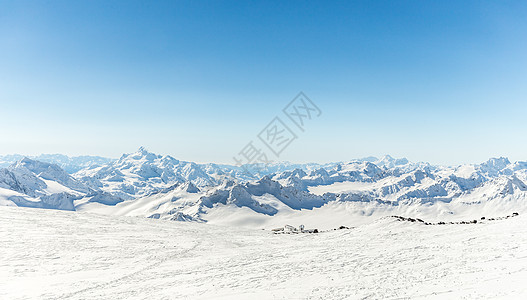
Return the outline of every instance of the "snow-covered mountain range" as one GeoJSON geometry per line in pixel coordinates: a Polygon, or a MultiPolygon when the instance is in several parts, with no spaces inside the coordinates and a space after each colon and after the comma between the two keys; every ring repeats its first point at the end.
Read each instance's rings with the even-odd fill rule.
{"type": "Polygon", "coordinates": [[[65,155],[59,154],[44,154],[36,156],[26,156],[18,154],[1,156],[0,157],[0,168],[4,168],[9,166],[24,158],[29,158],[34,160],[56,164],[69,174],[74,173],[78,171],[87,167],[106,164],[114,160],[110,158],[101,157],[97,156],[82,156],[70,157],[65,155]]]}
{"type": "Polygon", "coordinates": [[[170,156],[154,154],[141,147],[137,152],[123,155],[117,160],[88,156],[73,158],[61,155],[44,155],[34,158],[13,155],[0,157],[1,162],[15,161],[0,171],[0,205],[85,211],[113,215],[124,215],[175,220],[268,227],[292,221],[329,227],[338,224],[356,224],[373,215],[405,214],[428,219],[461,218],[474,215],[509,213],[513,211],[526,212],[527,190],[527,162],[511,162],[505,158],[493,158],[481,164],[451,167],[435,166],[425,163],[415,163],[386,156],[379,159],[371,157],[344,162],[324,164],[305,164],[275,163],[271,165],[249,166],[242,167],[216,164],[200,164],[178,160],[170,156]],[[245,168],[259,170],[252,174],[245,173],[245,168]]]}

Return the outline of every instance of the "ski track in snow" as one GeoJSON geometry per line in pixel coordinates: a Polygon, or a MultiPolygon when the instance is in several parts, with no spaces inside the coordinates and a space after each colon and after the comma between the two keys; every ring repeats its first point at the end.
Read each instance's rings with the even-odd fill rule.
{"type": "Polygon", "coordinates": [[[158,261],[138,270],[131,273],[105,283],[97,284],[69,294],[65,294],[56,298],[58,299],[62,299],[80,295],[87,292],[91,290],[99,289],[103,289],[105,287],[118,285],[121,281],[122,282],[126,280],[131,280],[135,276],[141,273],[154,268],[171,259],[175,259],[185,255],[187,253],[196,248],[200,244],[199,242],[190,248],[182,251],[175,251],[171,254],[163,258],[158,261]]]}
{"type": "Polygon", "coordinates": [[[285,299],[418,299],[527,298],[527,218],[522,215],[509,219],[470,225],[427,226],[409,222],[401,222],[390,218],[372,219],[371,223],[348,230],[339,230],[315,234],[275,235],[267,231],[215,226],[208,224],[174,222],[130,217],[110,217],[85,213],[10,207],[0,207],[0,299],[285,299]]]}

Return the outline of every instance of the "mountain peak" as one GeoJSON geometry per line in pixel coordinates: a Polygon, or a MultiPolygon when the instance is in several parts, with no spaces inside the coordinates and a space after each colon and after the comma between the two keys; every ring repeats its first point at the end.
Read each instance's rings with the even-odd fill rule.
{"type": "Polygon", "coordinates": [[[391,155],[387,154],[383,156],[382,156],[380,160],[381,161],[393,161],[395,160],[391,155]]]}
{"type": "Polygon", "coordinates": [[[141,146],[136,152],[131,154],[131,157],[137,159],[141,158],[145,158],[148,160],[153,160],[157,158],[161,158],[161,156],[156,154],[149,151],[143,146],[141,146]]]}
{"type": "Polygon", "coordinates": [[[59,167],[53,164],[52,164],[31,159],[27,157],[23,157],[23,158],[11,165],[11,168],[17,168],[24,167],[29,169],[30,170],[40,169],[47,168],[51,166],[55,166],[56,168],[60,168],[59,167]]]}
{"type": "Polygon", "coordinates": [[[181,190],[182,190],[189,193],[199,193],[200,191],[200,189],[195,186],[191,181],[188,181],[181,185],[181,190]]]}
{"type": "Polygon", "coordinates": [[[405,158],[393,158],[393,157],[389,155],[385,155],[378,160],[379,161],[373,162],[373,163],[381,167],[385,166],[386,167],[391,168],[408,164],[410,162],[405,158]]]}
{"type": "Polygon", "coordinates": [[[36,162],[35,161],[27,157],[23,157],[23,158],[19,160],[20,165],[21,164],[30,163],[36,162]]]}
{"type": "Polygon", "coordinates": [[[505,157],[500,157],[498,158],[491,158],[482,164],[483,166],[490,167],[498,169],[503,169],[509,165],[510,163],[509,159],[505,157]]]}
{"type": "Polygon", "coordinates": [[[144,154],[148,153],[148,151],[144,146],[140,146],[137,152],[144,154]]]}

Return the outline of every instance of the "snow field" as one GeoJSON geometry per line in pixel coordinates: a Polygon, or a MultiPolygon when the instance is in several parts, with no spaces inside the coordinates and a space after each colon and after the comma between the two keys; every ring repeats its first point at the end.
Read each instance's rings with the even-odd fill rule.
{"type": "Polygon", "coordinates": [[[5,299],[216,299],[312,299],[413,298],[451,299],[456,298],[527,298],[527,218],[522,215],[510,219],[467,225],[427,226],[415,223],[398,221],[393,218],[381,218],[349,230],[339,230],[316,234],[276,235],[266,230],[245,229],[197,223],[177,222],[130,217],[103,216],[87,213],[0,206],[0,298],[5,299]]]}

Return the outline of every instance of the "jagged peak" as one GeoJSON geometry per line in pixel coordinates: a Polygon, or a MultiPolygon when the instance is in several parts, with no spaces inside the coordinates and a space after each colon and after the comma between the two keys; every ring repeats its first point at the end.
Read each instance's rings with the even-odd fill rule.
{"type": "Polygon", "coordinates": [[[359,161],[363,161],[374,162],[379,160],[377,157],[373,156],[367,156],[369,157],[364,157],[359,159],[359,161]]]}
{"type": "Polygon", "coordinates": [[[485,162],[481,164],[480,164],[478,169],[491,175],[496,175],[500,174],[511,164],[508,158],[504,157],[501,157],[497,158],[491,158],[485,162]]]}
{"type": "Polygon", "coordinates": [[[29,164],[33,164],[37,162],[37,161],[34,160],[27,157],[23,157],[16,162],[12,164],[12,167],[16,167],[23,166],[29,164]]]}
{"type": "Polygon", "coordinates": [[[157,157],[158,155],[155,154],[147,150],[144,146],[140,146],[137,151],[131,154],[133,156],[140,156],[144,157],[148,156],[153,155],[157,157]]]}
{"type": "Polygon", "coordinates": [[[201,190],[192,183],[193,182],[188,181],[181,185],[180,188],[181,190],[190,193],[199,193],[200,191],[201,190]]]}
{"type": "Polygon", "coordinates": [[[500,157],[498,158],[491,158],[486,161],[487,162],[482,163],[482,165],[493,166],[505,166],[511,163],[507,157],[500,157]]]}
{"type": "Polygon", "coordinates": [[[391,161],[395,160],[391,155],[387,154],[383,155],[379,160],[380,161],[391,161]]]}
{"type": "Polygon", "coordinates": [[[123,154],[119,160],[120,161],[132,159],[135,160],[140,160],[145,159],[150,161],[155,159],[157,158],[161,158],[161,156],[154,153],[148,151],[145,147],[142,146],[135,152],[127,154],[123,154]]]}
{"type": "Polygon", "coordinates": [[[148,149],[147,151],[146,147],[142,146],[140,146],[137,152],[142,153],[148,153],[148,149]]]}
{"type": "Polygon", "coordinates": [[[53,168],[62,170],[58,165],[50,163],[40,161],[36,160],[26,157],[24,157],[10,166],[10,168],[19,168],[23,167],[31,170],[35,169],[39,169],[53,167],[53,168]]]}

